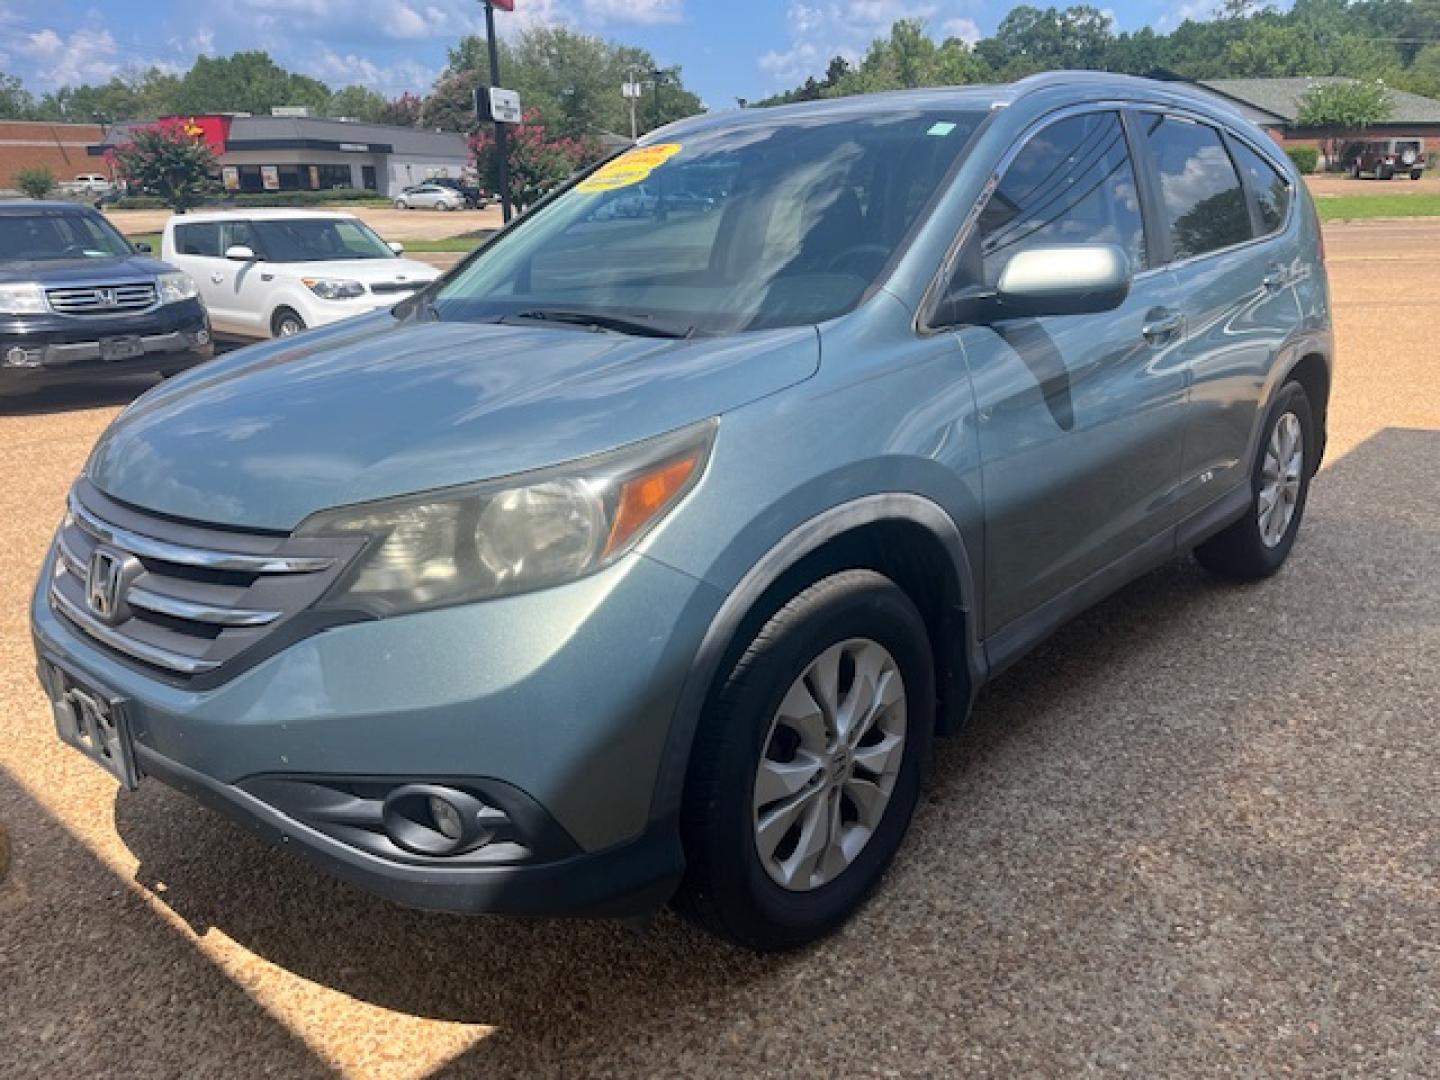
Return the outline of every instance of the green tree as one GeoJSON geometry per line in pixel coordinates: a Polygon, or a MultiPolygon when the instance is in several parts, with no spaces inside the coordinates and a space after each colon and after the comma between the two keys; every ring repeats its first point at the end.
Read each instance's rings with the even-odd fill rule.
{"type": "Polygon", "coordinates": [[[41,200],[56,187],[56,174],[46,166],[22,169],[16,172],[13,178],[14,186],[32,199],[41,200]]]}
{"type": "Polygon", "coordinates": [[[133,131],[131,141],[111,150],[111,157],[119,174],[143,190],[157,193],[171,209],[182,211],[198,204],[212,186],[211,175],[217,166],[215,156],[204,140],[187,134],[181,123],[163,122],[133,131]]]}
{"type": "Polygon", "coordinates": [[[1370,127],[1388,118],[1393,113],[1393,100],[1389,89],[1380,80],[1349,80],[1318,84],[1300,98],[1296,125],[1321,132],[1324,144],[1328,168],[1337,170],[1342,164],[1341,157],[1345,141],[1362,135],[1370,127]]]}
{"type": "Polygon", "coordinates": [[[31,118],[34,107],[33,98],[18,78],[0,72],[0,119],[22,120],[31,118]]]}
{"type": "MultiPolygon", "coordinates": [[[[604,131],[629,132],[629,104],[621,95],[621,85],[631,77],[650,83],[659,66],[650,52],[560,27],[542,27],[523,32],[513,43],[500,42],[499,62],[503,85],[518,92],[527,112],[533,111],[547,129],[559,136],[580,137],[604,131]]],[[[448,67],[425,104],[423,115],[426,126],[439,126],[450,130],[473,131],[476,127],[473,103],[474,88],[490,82],[485,39],[468,35],[450,50],[448,67]]],[[[638,117],[647,129],[701,111],[699,99],[684,87],[679,67],[663,70],[658,95],[651,90],[637,108],[638,117]]]]}
{"type": "Polygon", "coordinates": [[[382,95],[368,88],[357,84],[346,87],[331,96],[327,105],[327,115],[334,117],[342,117],[370,122],[385,122],[391,103],[382,95]]]}
{"type": "Polygon", "coordinates": [[[291,72],[280,66],[264,51],[246,51],[223,57],[200,56],[180,81],[174,102],[176,113],[248,112],[259,115],[268,114],[274,106],[305,106],[322,115],[328,107],[331,92],[326,85],[318,80],[291,72]]]}
{"type": "Polygon", "coordinates": [[[176,96],[180,83],[179,77],[156,68],[151,68],[114,76],[105,84],[66,86],[45,95],[37,106],[37,114],[46,119],[74,122],[109,122],[138,119],[153,119],[174,113],[176,96]]]}

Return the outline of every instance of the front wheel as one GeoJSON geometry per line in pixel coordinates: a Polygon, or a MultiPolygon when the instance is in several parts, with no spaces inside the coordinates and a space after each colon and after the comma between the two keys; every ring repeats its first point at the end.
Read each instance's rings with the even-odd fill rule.
{"type": "Polygon", "coordinates": [[[1269,412],[1252,472],[1252,502],[1245,516],[1195,549],[1196,558],[1206,569],[1221,575],[1249,581],[1274,574],[1284,564],[1296,539],[1305,508],[1318,447],[1308,395],[1298,383],[1289,383],[1283,388],[1269,412]]]}
{"type": "Polygon", "coordinates": [[[281,308],[272,319],[272,331],[275,337],[289,337],[300,333],[306,329],[306,324],[300,315],[287,308],[281,308]]]}
{"type": "Polygon", "coordinates": [[[393,204],[395,209],[400,210],[408,210],[409,206],[408,202],[402,199],[396,199],[393,204]]]}
{"type": "Polygon", "coordinates": [[[704,710],[693,748],[681,824],[688,867],[675,906],[703,927],[748,949],[771,951],[798,947],[829,933],[846,920],[875,888],[902,842],[917,802],[936,712],[933,667],[925,623],[913,603],[892,581],[870,570],[837,573],[807,588],[772,616],[750,642],[704,710]]]}

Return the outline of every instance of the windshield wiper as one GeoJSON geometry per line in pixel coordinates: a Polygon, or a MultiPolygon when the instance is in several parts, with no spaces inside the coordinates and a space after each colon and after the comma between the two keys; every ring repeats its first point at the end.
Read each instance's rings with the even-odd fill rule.
{"type": "Polygon", "coordinates": [[[590,328],[599,331],[611,331],[639,336],[680,339],[687,338],[693,333],[694,327],[682,327],[657,323],[646,317],[632,317],[576,310],[556,309],[532,309],[502,317],[499,321],[505,324],[513,320],[551,322],[590,328]]]}

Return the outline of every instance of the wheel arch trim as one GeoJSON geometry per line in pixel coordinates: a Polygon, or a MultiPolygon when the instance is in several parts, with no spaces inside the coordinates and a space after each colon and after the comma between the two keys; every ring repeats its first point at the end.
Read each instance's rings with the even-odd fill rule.
{"type": "Polygon", "coordinates": [[[651,806],[651,821],[675,818],[679,812],[691,748],[703,708],[722,661],[747,615],[770,587],[788,571],[833,540],[867,525],[902,523],[923,527],[943,546],[953,567],[958,592],[955,607],[963,622],[964,674],[969,682],[963,706],[967,708],[986,677],[984,653],[975,632],[976,599],[971,565],[962,535],[952,516],[930,499],[913,493],[895,492],[863,496],[824,511],[797,526],[770,547],[731,590],[711,620],[684,680],[662,755],[651,806]]]}

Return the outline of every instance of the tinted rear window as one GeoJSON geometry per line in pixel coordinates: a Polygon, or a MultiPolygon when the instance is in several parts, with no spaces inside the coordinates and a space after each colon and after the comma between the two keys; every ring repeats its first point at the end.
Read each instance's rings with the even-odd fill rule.
{"type": "Polygon", "coordinates": [[[1244,242],[1252,237],[1249,213],[1240,180],[1217,130],[1206,125],[1177,118],[1146,114],[1147,149],[1159,175],[1164,214],[1175,259],[1184,259],[1244,242]]]}
{"type": "Polygon", "coordinates": [[[1232,146],[1236,160],[1252,190],[1263,227],[1266,233],[1277,231],[1286,219],[1291,197],[1291,189],[1288,181],[1260,155],[1241,142],[1233,141],[1232,146]]]}

